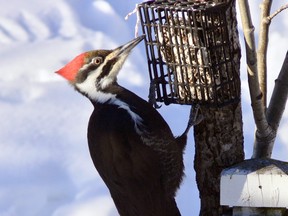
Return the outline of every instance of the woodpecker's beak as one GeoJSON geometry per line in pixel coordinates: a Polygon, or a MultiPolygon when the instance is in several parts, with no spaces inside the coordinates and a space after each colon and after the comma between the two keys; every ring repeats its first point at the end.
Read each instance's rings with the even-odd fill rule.
{"type": "Polygon", "coordinates": [[[104,65],[109,65],[109,67],[107,66],[106,68],[110,68],[109,73],[107,76],[106,80],[114,80],[118,79],[116,78],[121,68],[129,54],[130,54],[131,50],[145,38],[144,34],[143,36],[138,37],[131,41],[113,50],[112,51],[105,59],[104,65]]]}
{"type": "Polygon", "coordinates": [[[113,50],[112,54],[113,58],[120,58],[118,57],[122,58],[122,57],[126,58],[134,47],[140,43],[145,37],[145,35],[141,35],[143,36],[140,36],[129,42],[113,50]]]}

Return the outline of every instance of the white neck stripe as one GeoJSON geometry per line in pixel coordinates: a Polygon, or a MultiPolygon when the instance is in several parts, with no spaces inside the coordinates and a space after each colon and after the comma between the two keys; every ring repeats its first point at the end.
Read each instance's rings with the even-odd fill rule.
{"type": "Polygon", "coordinates": [[[136,132],[140,135],[142,134],[140,128],[141,127],[143,126],[142,121],[143,123],[143,119],[136,113],[131,110],[128,104],[124,102],[117,98],[115,94],[101,92],[99,91],[95,91],[92,93],[88,94],[89,98],[101,104],[107,103],[109,104],[118,106],[118,108],[126,110],[129,115],[134,122],[135,125],[134,125],[136,132]]]}

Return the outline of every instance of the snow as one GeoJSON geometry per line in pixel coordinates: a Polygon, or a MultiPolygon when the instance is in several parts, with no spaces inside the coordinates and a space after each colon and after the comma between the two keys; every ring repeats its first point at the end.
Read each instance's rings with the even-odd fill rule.
{"type": "MultiPolygon", "coordinates": [[[[123,20],[125,16],[135,8],[136,0],[119,1],[115,0],[88,0],[84,1],[74,0],[56,0],[44,1],[28,0],[24,1],[16,0],[0,1],[0,66],[0,108],[0,216],[71,216],[86,215],[109,216],[118,215],[107,189],[95,170],[91,161],[86,140],[86,127],[92,108],[88,100],[75,91],[59,76],[54,73],[70,60],[84,51],[101,48],[110,49],[129,41],[134,37],[134,29],[136,16],[131,16],[128,21],[123,20]]],[[[119,76],[119,82],[142,97],[147,99],[149,83],[143,43],[130,56],[119,76]]],[[[193,133],[191,131],[185,156],[186,176],[177,197],[177,201],[183,216],[197,215],[199,210],[199,201],[193,168],[194,152],[193,133]]],[[[269,87],[270,93],[287,49],[286,44],[287,32],[281,29],[287,26],[287,11],[277,16],[271,26],[270,44],[268,57],[269,61],[269,87]]],[[[243,114],[245,137],[245,149],[247,159],[251,156],[253,145],[253,124],[248,91],[246,74],[243,63],[242,78],[243,114]]],[[[189,114],[189,107],[173,105],[167,106],[163,105],[160,111],[171,127],[175,135],[179,135],[184,130],[189,114]],[[179,113],[176,119],[173,113],[179,113]]],[[[274,152],[272,157],[285,161],[288,149],[286,130],[288,126],[288,113],[285,111],[274,152]]],[[[259,0],[252,3],[254,10],[258,10],[259,0]]],[[[281,3],[280,1],[275,4],[274,11],[281,3]]],[[[254,17],[258,18],[258,12],[253,12],[254,17]]]]}

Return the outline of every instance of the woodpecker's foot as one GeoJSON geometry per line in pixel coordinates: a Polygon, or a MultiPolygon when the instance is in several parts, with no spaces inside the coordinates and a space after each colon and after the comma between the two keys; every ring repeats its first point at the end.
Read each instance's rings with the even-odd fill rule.
{"type": "Polygon", "coordinates": [[[191,127],[200,123],[204,118],[205,117],[201,114],[199,113],[201,112],[200,105],[198,104],[194,105],[196,106],[191,106],[191,108],[189,118],[188,125],[191,127]]]}
{"type": "Polygon", "coordinates": [[[157,88],[155,82],[152,80],[150,84],[149,91],[148,99],[149,103],[153,105],[156,109],[161,108],[161,105],[158,105],[156,101],[156,94],[155,96],[156,88],[157,88]]]}
{"type": "Polygon", "coordinates": [[[201,111],[200,106],[201,105],[197,104],[192,106],[191,106],[189,118],[188,122],[187,127],[184,133],[187,134],[188,134],[189,131],[191,127],[196,125],[200,123],[204,118],[204,116],[203,115],[199,113],[201,111]]]}

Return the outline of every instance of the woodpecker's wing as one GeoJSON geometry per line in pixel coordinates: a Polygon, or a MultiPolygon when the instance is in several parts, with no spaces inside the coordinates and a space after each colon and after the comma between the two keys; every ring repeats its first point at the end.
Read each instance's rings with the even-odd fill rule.
{"type": "Polygon", "coordinates": [[[179,214],[174,198],[168,198],[165,192],[161,170],[160,160],[156,152],[144,143],[135,129],[135,123],[125,109],[122,109],[116,106],[103,104],[96,107],[89,121],[88,138],[90,153],[96,168],[109,189],[112,197],[120,214],[127,216],[131,215],[148,216],[157,215],[174,216],[179,214]]]}
{"type": "Polygon", "coordinates": [[[166,192],[170,197],[174,197],[177,189],[178,189],[182,179],[184,166],[183,161],[183,149],[186,144],[186,136],[182,137],[183,139],[177,139],[176,141],[169,126],[160,114],[149,103],[138,96],[132,92],[118,85],[112,85],[114,86],[109,88],[109,92],[117,95],[117,99],[122,102],[123,102],[129,106],[129,110],[138,116],[142,119],[143,127],[140,125],[138,125],[141,135],[141,140],[144,144],[152,149],[157,153],[157,157],[160,162],[162,176],[165,187],[166,192]],[[180,140],[183,142],[178,142],[180,140]]]}

